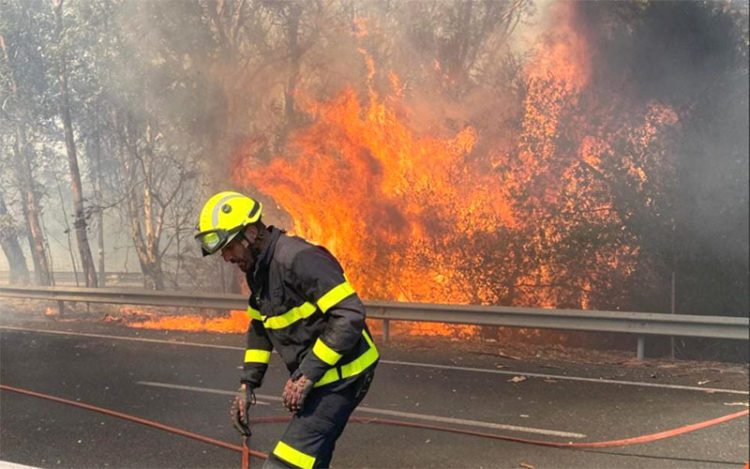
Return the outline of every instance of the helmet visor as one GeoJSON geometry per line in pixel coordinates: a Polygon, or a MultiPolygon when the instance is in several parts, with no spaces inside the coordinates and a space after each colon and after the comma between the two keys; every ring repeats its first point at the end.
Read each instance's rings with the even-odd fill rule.
{"type": "Polygon", "coordinates": [[[234,237],[241,230],[242,226],[229,230],[218,229],[201,232],[196,235],[195,239],[201,247],[204,256],[213,254],[217,252],[227,245],[234,237]]]}

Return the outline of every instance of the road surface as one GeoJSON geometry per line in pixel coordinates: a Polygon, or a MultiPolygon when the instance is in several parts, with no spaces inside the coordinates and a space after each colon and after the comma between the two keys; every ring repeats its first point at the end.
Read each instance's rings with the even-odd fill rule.
{"type": "MultiPolygon", "coordinates": [[[[747,367],[706,368],[681,366],[649,367],[596,366],[533,360],[511,360],[491,354],[469,353],[450,346],[430,347],[399,344],[380,345],[382,359],[372,389],[355,416],[378,417],[525,438],[563,442],[615,440],[663,431],[748,409],[747,367]]],[[[27,319],[3,313],[0,305],[0,384],[41,392],[138,416],[235,444],[240,442],[228,419],[228,406],[236,386],[243,342],[241,335],[138,330],[88,321],[52,321],[40,315],[27,319]]],[[[431,430],[352,423],[338,442],[333,467],[487,468],[497,467],[738,468],[748,459],[748,421],[746,417],[673,438],[631,446],[583,450],[551,448],[431,430]]],[[[235,452],[104,415],[6,391],[0,391],[0,460],[37,467],[108,467],[153,468],[161,467],[238,468],[241,456],[235,452]]],[[[256,416],[286,416],[278,398],[288,374],[275,354],[253,411],[256,416]]],[[[282,424],[264,424],[255,426],[252,448],[268,453],[284,428],[282,424]]]]}

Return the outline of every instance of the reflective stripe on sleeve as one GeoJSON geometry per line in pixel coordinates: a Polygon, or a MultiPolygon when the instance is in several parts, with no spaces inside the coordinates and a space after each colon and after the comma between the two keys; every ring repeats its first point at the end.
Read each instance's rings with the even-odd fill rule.
{"type": "Polygon", "coordinates": [[[302,319],[304,319],[312,315],[317,309],[314,305],[308,302],[306,302],[301,305],[292,309],[281,315],[277,316],[263,317],[265,327],[268,329],[281,329],[287,327],[296,322],[302,319]]]}
{"type": "Polygon", "coordinates": [[[262,321],[263,317],[259,311],[249,306],[248,306],[247,310],[247,314],[250,319],[254,319],[262,321]]]}
{"type": "Polygon", "coordinates": [[[247,363],[251,362],[254,363],[259,363],[268,364],[270,360],[271,352],[269,351],[258,349],[248,349],[245,351],[244,362],[247,363]]]}
{"type": "Polygon", "coordinates": [[[344,282],[334,287],[320,298],[317,302],[318,307],[320,308],[321,312],[325,313],[332,307],[347,297],[355,293],[353,288],[348,281],[344,281],[344,282]]]}
{"type": "Polygon", "coordinates": [[[369,346],[367,350],[354,360],[341,366],[341,378],[336,367],[326,371],[322,378],[315,383],[313,387],[319,387],[336,381],[340,379],[345,379],[359,374],[367,369],[378,360],[379,356],[378,352],[372,340],[364,329],[362,333],[369,346]]]}
{"type": "Polygon", "coordinates": [[[303,469],[312,469],[315,463],[315,457],[311,456],[292,447],[282,441],[279,441],[273,451],[273,454],[288,463],[303,469]]]}
{"type": "Polygon", "coordinates": [[[319,338],[316,341],[312,350],[315,355],[324,362],[331,366],[335,365],[341,358],[342,354],[339,353],[332,349],[327,345],[319,338]]]}

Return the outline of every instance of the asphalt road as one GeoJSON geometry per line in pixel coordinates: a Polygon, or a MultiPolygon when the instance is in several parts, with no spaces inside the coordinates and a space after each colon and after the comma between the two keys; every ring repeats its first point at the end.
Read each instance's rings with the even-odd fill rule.
{"type": "MultiPolygon", "coordinates": [[[[450,349],[380,345],[382,360],[372,389],[355,416],[387,418],[525,438],[555,441],[597,441],[627,438],[666,430],[744,410],[748,403],[746,366],[730,371],[713,369],[710,381],[711,393],[701,389],[698,376],[685,371],[656,377],[649,367],[630,369],[557,364],[553,367],[542,362],[503,361],[496,356],[465,353],[450,349]]],[[[113,325],[70,322],[19,321],[0,312],[0,383],[108,408],[236,444],[240,441],[228,421],[228,404],[236,386],[243,339],[238,335],[141,331],[113,325]]],[[[472,467],[681,468],[740,467],[748,458],[748,418],[742,418],[666,440],[629,446],[591,450],[557,449],[430,430],[351,423],[339,441],[333,462],[334,467],[404,467],[435,468],[472,467]]],[[[110,467],[155,468],[167,467],[236,468],[241,464],[238,453],[86,410],[3,391],[0,395],[0,460],[37,467],[110,467]]],[[[274,354],[263,388],[258,391],[259,404],[253,410],[257,416],[285,416],[278,398],[287,374],[274,354]]],[[[269,452],[283,429],[283,424],[267,424],[255,426],[252,449],[269,452]]]]}

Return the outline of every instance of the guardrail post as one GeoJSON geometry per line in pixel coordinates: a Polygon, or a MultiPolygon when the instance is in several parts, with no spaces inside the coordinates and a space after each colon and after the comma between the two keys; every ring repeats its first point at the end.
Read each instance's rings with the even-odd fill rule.
{"type": "Polygon", "coordinates": [[[62,318],[63,317],[65,308],[64,301],[60,300],[58,300],[58,317],[62,318]]]}
{"type": "Polygon", "coordinates": [[[638,335],[637,338],[637,359],[639,360],[643,360],[644,358],[645,342],[645,336],[643,335],[638,335]]]}
{"type": "MultiPolygon", "coordinates": [[[[390,328],[389,319],[386,318],[382,320],[382,339],[384,343],[387,343],[389,339],[390,332],[390,328]]],[[[381,315],[385,315],[385,308],[380,308],[380,311],[381,315]]]]}

